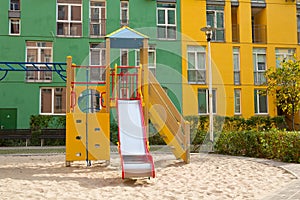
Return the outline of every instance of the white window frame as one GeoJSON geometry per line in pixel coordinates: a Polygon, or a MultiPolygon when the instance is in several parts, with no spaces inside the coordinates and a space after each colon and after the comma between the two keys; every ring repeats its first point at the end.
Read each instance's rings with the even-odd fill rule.
{"type": "Polygon", "coordinates": [[[55,90],[59,88],[66,88],[64,87],[40,87],[39,102],[39,111],[40,115],[66,115],[66,113],[65,112],[61,113],[57,113],[53,112],[55,111],[55,104],[54,106],[55,98],[55,90]],[[51,91],[51,101],[52,105],[51,108],[51,112],[49,113],[42,113],[42,90],[44,89],[50,89],[51,91]]]}
{"type": "MultiPolygon", "coordinates": [[[[200,113],[198,108],[198,115],[208,115],[209,113],[209,107],[210,109],[209,102],[209,89],[203,88],[198,88],[197,94],[198,96],[196,97],[199,97],[198,92],[199,94],[199,90],[205,90],[206,100],[206,113],[200,113]]],[[[213,114],[216,114],[217,112],[217,91],[216,89],[212,89],[212,93],[213,97],[212,99],[213,105],[213,114]]],[[[199,108],[199,99],[196,101],[198,101],[197,105],[199,108]]]]}
{"type": "MultiPolygon", "coordinates": [[[[156,75],[156,50],[154,46],[149,46],[148,51],[148,68],[152,73],[155,77],[156,75]],[[155,55],[152,57],[154,58],[153,62],[154,63],[150,62],[150,54],[151,54],[155,55]]],[[[137,49],[135,51],[135,65],[138,66],[140,65],[140,51],[141,50],[137,49]]]]}
{"type": "Polygon", "coordinates": [[[18,0],[18,3],[11,2],[13,1],[11,0],[10,1],[10,10],[13,11],[19,11],[20,9],[20,0],[18,0]]]}
{"type": "MultiPolygon", "coordinates": [[[[52,82],[52,72],[42,71],[27,71],[26,74],[26,82],[52,82]],[[31,73],[37,73],[37,79],[31,79],[29,78],[31,73]],[[42,79],[41,76],[42,76],[41,73],[45,73],[44,75],[45,79],[42,79]]],[[[28,50],[37,50],[37,55],[36,62],[41,62],[42,49],[43,50],[50,50],[51,52],[50,58],[46,62],[52,63],[53,55],[53,47],[47,47],[40,44],[45,43],[49,43],[51,42],[47,42],[39,41],[41,42],[36,42],[37,44],[37,46],[26,46],[26,62],[33,62],[35,61],[28,60],[28,50]]],[[[45,68],[47,67],[44,65],[34,65],[40,69],[45,68]]],[[[27,65],[27,68],[33,68],[33,66],[31,65],[27,65]]],[[[52,68],[51,64],[50,66],[49,64],[48,66],[52,68]]],[[[52,43],[51,44],[52,46],[52,43]]]]}
{"type": "Polygon", "coordinates": [[[234,89],[234,114],[237,115],[241,115],[242,111],[241,110],[242,106],[241,108],[241,89],[234,89]],[[239,113],[236,108],[238,107],[239,111],[239,113]]]}
{"type": "Polygon", "coordinates": [[[83,26],[82,19],[83,14],[82,11],[82,2],[81,4],[71,3],[57,3],[56,9],[57,9],[56,13],[56,17],[57,31],[56,32],[57,36],[68,37],[82,37],[83,26]],[[59,16],[58,7],[60,6],[67,6],[68,8],[68,15],[67,20],[58,20],[59,16]],[[72,11],[72,6],[80,7],[81,17],[80,15],[80,20],[72,20],[72,15],[71,9],[72,11]],[[71,35],[71,25],[72,23],[76,24],[80,24],[81,26],[81,31],[80,35],[71,35]],[[66,34],[60,35],[58,33],[58,23],[62,23],[66,24],[67,22],[68,26],[68,32],[66,34]]]}
{"type": "Polygon", "coordinates": [[[107,15],[106,2],[104,1],[100,1],[92,0],[90,3],[90,36],[94,37],[105,36],[106,32],[106,19],[107,15]],[[98,10],[98,20],[92,18],[92,9],[94,9],[98,10]],[[93,27],[93,25],[98,25],[99,27],[99,35],[92,33],[93,27]],[[91,6],[92,2],[97,2],[104,3],[104,6],[91,6]],[[102,15],[102,11],[104,7],[105,17],[103,20],[102,15]],[[103,29],[105,30],[102,30],[103,29]]]}
{"type": "Polygon", "coordinates": [[[241,76],[240,69],[240,49],[237,47],[233,47],[233,63],[234,79],[234,85],[240,85],[241,83],[241,79],[240,74],[241,76]],[[237,62],[235,62],[235,57],[237,60],[237,62]]]}
{"type": "Polygon", "coordinates": [[[276,48],[275,50],[276,64],[276,68],[282,67],[280,65],[281,61],[282,63],[285,59],[286,61],[290,60],[294,60],[295,49],[289,48],[276,48]]]}
{"type": "Polygon", "coordinates": [[[257,85],[261,85],[265,83],[266,82],[266,78],[265,78],[264,74],[267,69],[267,65],[266,50],[265,48],[254,48],[253,51],[253,56],[254,74],[254,84],[257,85]],[[259,56],[264,56],[264,69],[258,69],[260,68],[259,65],[260,64],[259,60],[259,56]]]}
{"type": "Polygon", "coordinates": [[[148,69],[152,72],[155,77],[156,75],[156,48],[152,46],[149,46],[148,51],[148,69]],[[150,56],[149,56],[152,52],[153,54],[154,59],[153,63],[151,62],[150,62],[149,58],[150,60],[150,56]]]}
{"type": "Polygon", "coordinates": [[[18,18],[10,18],[9,21],[9,35],[20,35],[21,31],[21,20],[18,18]],[[19,32],[17,33],[12,33],[12,32],[11,28],[12,24],[18,24],[19,28],[19,32]],[[18,22],[13,22],[13,21],[17,21],[18,22]]]}
{"type": "Polygon", "coordinates": [[[128,26],[129,24],[129,1],[120,1],[120,22],[121,26],[128,26]],[[123,18],[123,10],[126,14],[127,18],[123,18]]]}
{"type": "Polygon", "coordinates": [[[206,60],[206,51],[204,47],[202,46],[187,46],[187,72],[189,75],[189,71],[195,71],[195,73],[202,74],[205,80],[203,81],[202,81],[197,78],[198,79],[194,82],[189,80],[189,76],[187,77],[188,79],[189,84],[206,84],[207,78],[206,60]],[[189,69],[189,64],[190,60],[189,59],[189,54],[194,54],[195,61],[195,69],[189,69]],[[201,54],[204,59],[204,63],[201,64],[199,60],[198,59],[198,54],[201,54]],[[204,76],[203,74],[204,72],[204,76]]]}
{"type": "MultiPolygon", "coordinates": [[[[100,45],[104,43],[100,43],[95,47],[92,46],[96,44],[91,44],[90,47],[90,53],[89,60],[90,66],[106,66],[106,56],[105,58],[106,53],[106,49],[103,44],[101,47],[100,45]],[[99,55],[100,61],[99,59],[99,64],[93,64],[92,61],[92,51],[99,51],[99,55]],[[104,55],[104,56],[101,55],[105,54],[104,55]]],[[[94,82],[99,82],[106,81],[105,78],[105,68],[91,68],[90,71],[91,75],[90,73],[91,80],[90,81],[94,82]],[[92,79],[92,76],[93,70],[99,70],[100,77],[98,78],[100,79],[92,79]]]]}
{"type": "Polygon", "coordinates": [[[140,64],[140,50],[139,49],[135,49],[135,66],[139,66],[140,64]]]}
{"type": "Polygon", "coordinates": [[[177,36],[176,32],[177,30],[177,17],[176,8],[176,4],[172,3],[157,3],[160,4],[171,4],[175,6],[171,8],[167,7],[161,7],[157,6],[157,25],[158,29],[160,27],[165,29],[165,37],[159,37],[159,35],[157,32],[158,39],[171,40],[176,40],[177,36]],[[175,24],[169,24],[168,21],[168,12],[170,11],[174,11],[175,15],[175,24]],[[165,14],[165,20],[164,18],[165,23],[160,25],[158,17],[160,15],[158,14],[160,10],[163,10],[165,14]],[[175,37],[173,38],[169,37],[168,30],[168,28],[175,28],[175,33],[174,31],[175,37]]]}
{"type": "Polygon", "coordinates": [[[260,94],[259,90],[260,91],[262,90],[256,89],[255,90],[256,92],[254,92],[254,96],[255,94],[256,93],[256,97],[254,97],[254,101],[255,101],[255,99],[258,101],[254,102],[254,106],[254,110],[256,115],[264,115],[268,114],[268,96],[266,95],[260,94]],[[260,98],[258,98],[262,95],[266,97],[266,107],[267,111],[265,112],[261,112],[259,108],[260,108],[260,98]],[[255,104],[257,107],[257,111],[256,113],[255,104]]]}

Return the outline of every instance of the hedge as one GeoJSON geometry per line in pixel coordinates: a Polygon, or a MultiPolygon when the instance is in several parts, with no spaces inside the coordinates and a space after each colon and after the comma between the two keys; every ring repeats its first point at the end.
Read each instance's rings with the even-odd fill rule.
{"type": "Polygon", "coordinates": [[[245,131],[223,132],[216,134],[218,136],[215,141],[216,141],[214,148],[216,153],[231,155],[240,156],[244,156],[262,158],[273,159],[285,162],[289,162],[300,163],[300,132],[291,132],[275,130],[272,130],[267,132],[249,131],[245,131]]]}

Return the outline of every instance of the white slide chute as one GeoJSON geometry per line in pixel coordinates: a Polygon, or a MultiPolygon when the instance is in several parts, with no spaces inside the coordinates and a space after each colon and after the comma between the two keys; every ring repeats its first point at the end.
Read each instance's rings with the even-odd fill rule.
{"type": "Polygon", "coordinates": [[[118,123],[119,127],[119,151],[121,159],[122,169],[122,179],[126,178],[149,177],[155,177],[155,172],[153,159],[149,152],[146,134],[144,119],[142,111],[141,100],[117,100],[118,123]]]}

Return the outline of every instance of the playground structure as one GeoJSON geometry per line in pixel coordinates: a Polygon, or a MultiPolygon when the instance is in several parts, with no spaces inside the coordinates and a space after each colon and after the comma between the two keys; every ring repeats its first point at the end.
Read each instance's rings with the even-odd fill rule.
{"type": "Polygon", "coordinates": [[[190,163],[190,154],[189,150],[190,140],[190,131],[189,123],[185,121],[156,79],[148,69],[148,37],[126,26],[106,36],[106,66],[78,66],[72,63],[72,56],[67,56],[67,63],[10,62],[0,62],[1,81],[5,78],[9,72],[22,71],[28,73],[33,73],[37,71],[57,73],[66,83],[66,166],[70,166],[73,161],[86,161],[87,165],[91,165],[91,161],[101,160],[109,164],[110,160],[110,122],[112,118],[111,114],[115,108],[118,117],[119,133],[119,140],[118,147],[120,155],[122,168],[122,178],[139,177],[155,177],[154,162],[149,150],[148,135],[149,137],[149,120],[152,123],[163,139],[170,148],[177,159],[182,159],[185,163],[190,163]],[[140,66],[110,66],[110,48],[135,49],[140,49],[140,66]],[[102,78],[97,81],[91,79],[93,69],[99,71],[102,78]],[[62,68],[66,65],[66,69],[62,68]]]}
{"type": "Polygon", "coordinates": [[[188,163],[190,158],[189,151],[189,125],[177,110],[163,89],[148,69],[148,38],[144,35],[133,30],[128,27],[122,27],[122,28],[106,36],[106,60],[107,66],[77,66],[72,63],[72,57],[67,57],[67,111],[66,116],[67,120],[66,129],[66,165],[69,167],[71,162],[85,160],[89,166],[92,160],[102,160],[109,163],[110,159],[110,124],[112,109],[116,109],[118,117],[119,133],[119,140],[118,147],[120,155],[122,167],[122,178],[137,177],[155,177],[153,159],[149,152],[148,133],[148,124],[150,120],[163,139],[171,148],[176,158],[181,159],[188,163]],[[140,49],[140,60],[141,66],[110,66],[110,48],[140,49]],[[90,70],[94,68],[98,68],[100,72],[103,72],[102,76],[105,76],[105,81],[90,81],[90,70]]]}

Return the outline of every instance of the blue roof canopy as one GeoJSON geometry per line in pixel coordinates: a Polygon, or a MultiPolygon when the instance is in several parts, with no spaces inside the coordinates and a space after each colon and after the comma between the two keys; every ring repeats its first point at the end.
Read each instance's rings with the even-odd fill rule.
{"type": "Polygon", "coordinates": [[[143,40],[148,37],[126,26],[125,26],[121,28],[112,33],[107,35],[106,38],[110,38],[110,48],[115,48],[134,49],[138,49],[142,47],[143,45],[143,40]]]}

